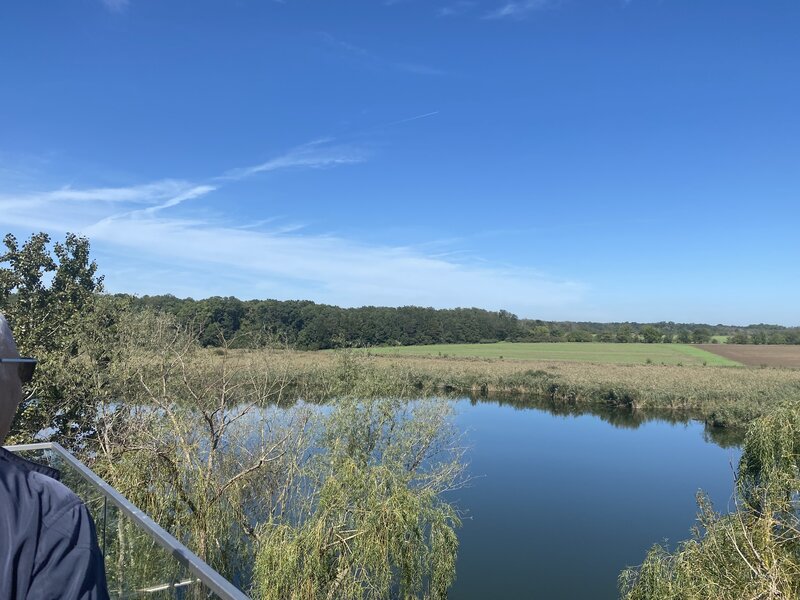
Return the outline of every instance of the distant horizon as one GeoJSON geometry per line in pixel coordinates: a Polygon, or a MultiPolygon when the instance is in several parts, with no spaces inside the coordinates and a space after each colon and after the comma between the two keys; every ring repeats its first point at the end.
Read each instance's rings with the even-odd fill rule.
{"type": "Polygon", "coordinates": [[[479,306],[547,320],[660,322],[664,315],[685,323],[798,323],[800,250],[796,230],[800,217],[800,85],[800,2],[652,0],[462,0],[227,2],[223,0],[86,0],[47,4],[10,0],[0,8],[0,50],[5,56],[0,112],[0,229],[23,238],[42,230],[59,240],[68,230],[87,236],[110,291],[184,296],[307,297],[336,306],[479,306]]]}
{"type": "Polygon", "coordinates": [[[737,328],[760,327],[777,327],[791,329],[800,328],[800,324],[794,325],[788,325],[777,323],[757,322],[742,324],[665,320],[645,321],[628,320],[616,321],[591,321],[579,319],[549,319],[538,317],[525,317],[502,308],[497,310],[476,306],[437,307],[418,305],[385,305],[363,304],[351,306],[336,305],[307,298],[291,298],[287,299],[271,298],[241,298],[229,295],[220,295],[201,297],[183,296],[183,297],[168,293],[156,294],[133,294],[126,292],[111,292],[107,291],[103,292],[109,295],[126,295],[138,298],[173,297],[179,300],[200,302],[216,298],[227,299],[233,299],[243,302],[307,302],[319,305],[325,305],[343,309],[386,308],[396,309],[403,308],[416,308],[438,310],[451,310],[470,309],[483,310],[489,312],[499,312],[504,311],[521,320],[581,324],[581,323],[609,325],[622,324],[642,325],[663,324],[737,328]]]}

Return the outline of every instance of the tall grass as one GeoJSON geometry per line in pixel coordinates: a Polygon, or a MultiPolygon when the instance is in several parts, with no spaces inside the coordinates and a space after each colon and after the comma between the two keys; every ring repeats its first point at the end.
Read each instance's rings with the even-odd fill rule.
{"type": "MultiPolygon", "coordinates": [[[[546,400],[562,405],[627,407],[632,410],[660,410],[689,411],[712,424],[722,426],[743,426],[782,403],[800,399],[800,370],[767,368],[761,369],[650,364],[634,365],[593,364],[549,361],[525,362],[480,359],[397,356],[372,356],[350,351],[327,353],[286,351],[281,354],[293,396],[320,400],[343,395],[370,397],[394,395],[409,397],[454,394],[475,395],[510,394],[539,401],[546,400]]],[[[240,359],[257,361],[259,351],[244,352],[240,359]]]]}

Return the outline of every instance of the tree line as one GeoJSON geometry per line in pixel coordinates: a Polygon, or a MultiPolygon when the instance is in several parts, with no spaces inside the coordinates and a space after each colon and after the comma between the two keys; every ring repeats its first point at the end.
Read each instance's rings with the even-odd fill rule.
{"type": "MultiPolygon", "coordinates": [[[[505,310],[491,311],[478,308],[438,309],[414,306],[345,308],[303,300],[243,300],[233,297],[214,297],[198,300],[170,295],[144,296],[119,294],[107,297],[106,305],[124,306],[136,311],[153,311],[173,316],[180,324],[196,331],[203,346],[264,347],[278,342],[298,349],[315,350],[331,348],[464,343],[523,342],[710,343],[724,336],[730,344],[800,344],[800,328],[762,324],[740,327],[692,323],[580,322],[523,319],[505,310]]],[[[91,314],[87,302],[91,295],[103,293],[103,280],[89,256],[89,241],[70,234],[63,243],[54,243],[51,254],[49,237],[40,232],[21,244],[11,235],[5,237],[5,251],[0,257],[0,304],[11,317],[33,301],[41,303],[42,312],[47,305],[56,310],[67,308],[91,314]],[[55,278],[49,287],[45,284],[51,276],[55,278]]],[[[44,322],[19,323],[17,327],[27,327],[43,346],[56,346],[53,328],[77,327],[65,318],[44,322]]]]}
{"type": "Polygon", "coordinates": [[[719,341],[719,336],[727,337],[727,343],[748,344],[800,344],[800,329],[763,324],[740,327],[691,323],[660,322],[656,323],[618,322],[608,323],[556,321],[522,319],[506,310],[492,311],[476,308],[438,309],[414,306],[345,308],[302,300],[243,300],[233,297],[214,297],[198,300],[190,298],[181,299],[171,295],[143,296],[117,295],[136,309],[152,310],[169,314],[200,331],[201,344],[213,347],[234,340],[236,346],[259,347],[278,339],[290,346],[306,350],[353,347],[463,343],[524,342],[689,343],[709,343],[719,341]]]}

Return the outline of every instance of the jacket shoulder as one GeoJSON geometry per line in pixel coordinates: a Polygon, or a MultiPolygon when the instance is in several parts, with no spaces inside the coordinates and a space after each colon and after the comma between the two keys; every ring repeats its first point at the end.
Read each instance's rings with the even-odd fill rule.
{"type": "Polygon", "coordinates": [[[60,475],[56,470],[21,458],[3,449],[0,449],[0,495],[5,496],[6,505],[15,507],[21,512],[20,517],[27,515],[48,524],[56,519],[62,514],[81,504],[80,499],[68,488],[59,481],[60,475]]]}
{"type": "Polygon", "coordinates": [[[34,598],[45,600],[72,598],[83,600],[107,599],[107,592],[103,558],[97,543],[96,531],[89,511],[76,494],[49,474],[58,472],[13,456],[0,448],[0,504],[5,512],[0,519],[0,552],[15,558],[4,563],[0,555],[0,598],[34,598]]]}

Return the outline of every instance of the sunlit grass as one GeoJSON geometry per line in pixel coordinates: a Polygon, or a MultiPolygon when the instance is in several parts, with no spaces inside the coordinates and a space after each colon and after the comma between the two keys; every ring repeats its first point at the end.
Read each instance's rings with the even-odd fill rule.
{"type": "MultiPolygon", "coordinates": [[[[281,371],[287,374],[292,396],[322,400],[342,395],[369,397],[393,395],[415,397],[443,394],[516,394],[520,398],[542,399],[578,406],[621,406],[636,410],[658,409],[690,411],[713,423],[741,426],[782,403],[800,401],[800,370],[769,368],[760,369],[723,367],[700,363],[666,364],[656,361],[629,364],[548,360],[531,360],[401,355],[348,350],[329,352],[272,351],[272,361],[282,363],[281,371]]],[[[263,363],[258,350],[236,351],[237,360],[253,360],[253,369],[263,363]]]]}
{"type": "Polygon", "coordinates": [[[602,343],[517,343],[501,342],[488,344],[445,344],[414,346],[370,348],[369,353],[380,354],[467,357],[519,360],[530,360],[567,361],[609,364],[640,364],[648,362],[671,365],[693,365],[740,366],[736,362],[687,344],[602,343]]]}

